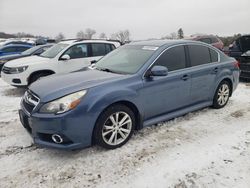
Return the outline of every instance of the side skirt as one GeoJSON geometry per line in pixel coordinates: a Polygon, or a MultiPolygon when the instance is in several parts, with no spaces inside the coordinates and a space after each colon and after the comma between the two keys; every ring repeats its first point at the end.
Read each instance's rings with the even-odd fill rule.
{"type": "Polygon", "coordinates": [[[190,112],[192,112],[212,105],[212,102],[202,102],[204,103],[200,103],[196,105],[189,107],[176,111],[165,114],[148,120],[143,123],[143,128],[146,127],[162,122],[178,117],[186,114],[190,112]]]}

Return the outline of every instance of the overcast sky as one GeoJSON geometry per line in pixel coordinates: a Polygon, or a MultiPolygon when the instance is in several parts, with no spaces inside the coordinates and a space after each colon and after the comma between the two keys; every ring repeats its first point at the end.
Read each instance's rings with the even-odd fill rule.
{"type": "Polygon", "coordinates": [[[75,37],[77,31],[92,28],[97,31],[96,38],[102,32],[106,33],[108,37],[112,33],[126,29],[130,30],[131,36],[134,40],[152,38],[159,38],[172,32],[176,32],[180,27],[183,28],[184,34],[188,35],[196,33],[215,34],[224,36],[231,35],[235,33],[250,33],[250,0],[0,0],[0,31],[11,33],[25,32],[37,35],[43,35],[51,37],[55,37],[60,31],[68,38],[75,37]]]}

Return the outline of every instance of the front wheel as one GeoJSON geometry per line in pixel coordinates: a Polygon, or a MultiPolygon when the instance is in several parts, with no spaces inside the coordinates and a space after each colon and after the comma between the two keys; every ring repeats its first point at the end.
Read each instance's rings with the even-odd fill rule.
{"type": "Polygon", "coordinates": [[[226,105],[229,99],[231,91],[231,87],[228,81],[222,81],[219,85],[215,93],[213,101],[213,107],[217,109],[222,108],[226,105]]]}
{"type": "Polygon", "coordinates": [[[101,114],[97,121],[94,132],[94,140],[96,144],[102,147],[109,149],[114,149],[120,147],[126,143],[130,138],[133,132],[135,125],[135,116],[132,110],[127,107],[128,106],[117,104],[119,105],[114,105],[110,107],[101,114]]]}

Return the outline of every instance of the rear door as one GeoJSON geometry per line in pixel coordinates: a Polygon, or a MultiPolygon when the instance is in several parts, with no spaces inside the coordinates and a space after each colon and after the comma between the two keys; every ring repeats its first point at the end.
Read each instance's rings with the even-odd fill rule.
{"type": "Polygon", "coordinates": [[[187,66],[186,61],[186,57],[185,48],[182,44],[181,46],[172,47],[164,52],[156,61],[152,66],[159,65],[167,67],[169,72],[167,76],[159,77],[156,76],[149,79],[144,78],[144,86],[141,92],[144,100],[144,111],[145,119],[149,119],[160,115],[174,111],[189,105],[190,99],[190,93],[191,81],[189,73],[185,71],[187,66]]]}
{"type": "Polygon", "coordinates": [[[219,68],[218,57],[218,52],[206,46],[191,44],[193,45],[188,45],[189,59],[189,64],[191,72],[190,71],[191,77],[191,100],[193,104],[198,103],[204,102],[210,100],[211,100],[213,89],[214,91],[214,84],[216,81],[217,73],[219,72],[220,66],[219,68]]]}

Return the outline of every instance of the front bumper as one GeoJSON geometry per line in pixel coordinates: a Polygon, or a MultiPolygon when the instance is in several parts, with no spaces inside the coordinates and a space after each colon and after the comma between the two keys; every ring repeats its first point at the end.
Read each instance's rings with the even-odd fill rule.
{"type": "Polygon", "coordinates": [[[25,129],[26,129],[33,139],[35,144],[45,147],[61,149],[68,149],[70,150],[83,148],[88,147],[92,145],[92,134],[94,127],[96,118],[92,115],[83,115],[84,113],[80,114],[78,110],[73,110],[60,115],[56,115],[44,114],[35,113],[30,115],[22,106],[19,112],[20,121],[25,129]],[[63,142],[59,144],[54,142],[52,139],[52,134],[57,134],[63,137],[63,142]]]}
{"type": "Polygon", "coordinates": [[[7,74],[2,71],[1,74],[1,78],[6,82],[11,85],[16,86],[26,86],[28,85],[27,78],[25,71],[23,73],[15,74],[7,74]]]}

